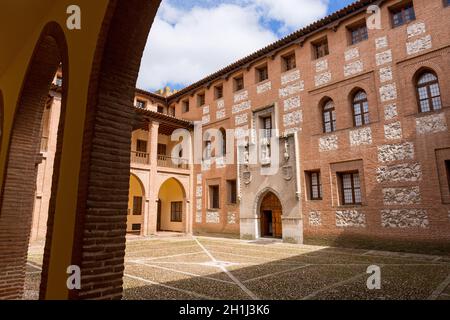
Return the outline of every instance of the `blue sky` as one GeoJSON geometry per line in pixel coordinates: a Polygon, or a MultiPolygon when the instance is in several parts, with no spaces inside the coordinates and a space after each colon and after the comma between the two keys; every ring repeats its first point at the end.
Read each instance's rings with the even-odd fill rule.
{"type": "Polygon", "coordinates": [[[138,87],[147,90],[154,91],[168,85],[173,88],[180,89],[261,48],[292,32],[313,22],[354,2],[354,0],[163,0],[152,28],[144,55],[138,82],[138,87]]]}

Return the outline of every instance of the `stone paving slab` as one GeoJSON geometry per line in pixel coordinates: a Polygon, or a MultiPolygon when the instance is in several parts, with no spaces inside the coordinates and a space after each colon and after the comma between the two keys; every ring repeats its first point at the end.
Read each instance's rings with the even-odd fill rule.
{"type": "MultiPolygon", "coordinates": [[[[285,244],[275,241],[247,241],[213,238],[180,236],[178,237],[150,238],[134,237],[127,242],[124,283],[124,299],[148,299],[152,300],[171,299],[221,299],[228,300],[257,298],[262,299],[428,299],[450,300],[450,288],[447,284],[447,280],[450,275],[450,262],[448,257],[356,249],[333,248],[285,244]],[[381,266],[381,290],[368,290],[366,283],[369,276],[366,272],[370,265],[381,266]]],[[[37,299],[40,279],[39,267],[42,263],[42,244],[30,246],[29,263],[26,268],[25,299],[37,299]]]]}

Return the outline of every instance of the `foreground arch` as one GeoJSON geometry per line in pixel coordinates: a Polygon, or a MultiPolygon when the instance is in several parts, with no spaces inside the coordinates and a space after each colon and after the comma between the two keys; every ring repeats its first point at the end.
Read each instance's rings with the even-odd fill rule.
{"type": "Polygon", "coordinates": [[[25,141],[31,147],[26,159],[29,167],[20,168],[10,159],[22,149],[17,148],[25,131],[36,129],[35,122],[39,122],[39,103],[42,96],[48,93],[51,71],[58,66],[54,59],[39,66],[36,62],[41,58],[58,56],[54,44],[42,46],[47,53],[40,55],[37,28],[42,31],[48,23],[42,17],[56,21],[67,42],[67,58],[60,54],[63,66],[70,66],[70,70],[64,70],[63,99],[66,105],[62,114],[55,163],[40,294],[40,299],[121,299],[130,170],[130,147],[133,116],[132,106],[140,62],[150,28],[160,2],[156,0],[116,0],[31,2],[24,0],[2,4],[0,22],[2,27],[19,20],[18,14],[31,15],[20,19],[27,36],[16,35],[22,42],[15,41],[8,33],[2,34],[1,42],[11,44],[0,53],[0,89],[3,93],[5,102],[4,132],[0,155],[0,176],[2,186],[0,226],[0,298],[16,299],[21,297],[22,270],[26,261],[26,240],[29,235],[26,225],[31,217],[33,186],[24,186],[21,180],[34,181],[30,176],[26,177],[19,170],[24,169],[33,174],[38,158],[38,132],[33,131],[25,141]],[[73,4],[79,5],[82,12],[89,12],[82,21],[82,29],[74,31],[65,28],[66,8],[73,4]],[[81,290],[67,289],[67,267],[75,264],[81,268],[81,290]],[[27,97],[32,100],[27,106],[35,111],[33,119],[29,110],[22,116],[16,116],[27,97]],[[14,220],[19,214],[25,225],[20,228],[14,220]],[[42,81],[35,87],[27,84],[35,84],[35,72],[42,81]],[[34,9],[23,13],[18,9],[27,5],[34,9]],[[14,254],[14,259],[4,259],[6,254],[14,254]],[[12,207],[21,209],[13,216],[12,207]],[[22,129],[27,119],[29,128],[22,129]],[[17,272],[7,272],[16,268],[17,272]],[[17,192],[19,184],[22,190],[17,192]]]}

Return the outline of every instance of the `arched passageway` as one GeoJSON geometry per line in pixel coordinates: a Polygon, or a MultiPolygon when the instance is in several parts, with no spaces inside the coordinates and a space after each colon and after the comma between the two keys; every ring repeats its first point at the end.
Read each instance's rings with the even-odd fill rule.
{"type": "Polygon", "coordinates": [[[183,232],[185,231],[186,207],[186,193],[181,183],[174,178],[170,178],[161,185],[158,196],[157,231],[166,231],[183,232]]]}
{"type": "Polygon", "coordinates": [[[282,238],[282,206],[280,201],[276,195],[271,192],[266,193],[261,201],[260,210],[260,219],[261,233],[261,237],[267,237],[282,238]]]}

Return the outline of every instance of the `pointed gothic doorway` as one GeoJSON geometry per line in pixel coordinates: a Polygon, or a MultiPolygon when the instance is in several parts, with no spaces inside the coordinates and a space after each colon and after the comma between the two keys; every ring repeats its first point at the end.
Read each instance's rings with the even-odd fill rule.
{"type": "Polygon", "coordinates": [[[264,197],[262,201],[260,206],[261,228],[261,237],[265,237],[282,238],[282,222],[281,218],[282,214],[282,208],[281,203],[276,195],[272,192],[268,192],[264,197]]]}

